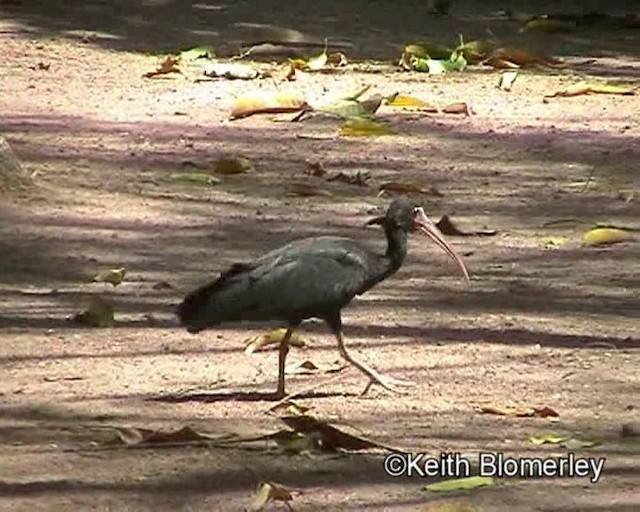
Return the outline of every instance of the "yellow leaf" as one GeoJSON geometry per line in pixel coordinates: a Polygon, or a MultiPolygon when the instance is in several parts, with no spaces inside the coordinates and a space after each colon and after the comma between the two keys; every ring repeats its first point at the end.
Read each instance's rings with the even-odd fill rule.
{"type": "Polygon", "coordinates": [[[256,114],[297,112],[307,107],[307,103],[301,94],[294,92],[273,92],[258,91],[238,97],[234,103],[231,112],[230,119],[237,119],[247,117],[256,114]]]}
{"type": "Polygon", "coordinates": [[[545,96],[546,98],[561,97],[571,97],[595,93],[596,94],[631,95],[635,95],[635,91],[628,87],[618,85],[602,83],[589,83],[583,81],[569,86],[550,95],[545,96]]]}
{"type": "Polygon", "coordinates": [[[317,71],[324,68],[328,61],[328,56],[325,49],[321,54],[308,60],[306,64],[306,68],[311,71],[317,71]]]}
{"type": "Polygon", "coordinates": [[[416,98],[412,96],[401,94],[395,94],[387,98],[387,106],[406,108],[414,107],[433,112],[437,112],[437,108],[431,104],[420,99],[416,98]]]}
{"type": "Polygon", "coordinates": [[[388,135],[393,133],[389,126],[380,122],[371,119],[363,118],[354,118],[352,119],[347,119],[342,125],[339,130],[339,135],[344,136],[375,136],[388,135]]]}
{"type": "Polygon", "coordinates": [[[583,237],[583,246],[595,246],[611,244],[632,240],[632,235],[629,231],[617,228],[593,228],[586,232],[583,237]]]}
{"type": "MultiPolygon", "coordinates": [[[[281,328],[269,330],[267,333],[245,339],[244,342],[247,346],[245,350],[245,354],[249,355],[253,353],[264,349],[269,346],[278,344],[282,341],[287,329],[281,328]]],[[[300,339],[298,332],[294,332],[291,336],[289,342],[290,346],[303,347],[306,343],[300,339]]]]}

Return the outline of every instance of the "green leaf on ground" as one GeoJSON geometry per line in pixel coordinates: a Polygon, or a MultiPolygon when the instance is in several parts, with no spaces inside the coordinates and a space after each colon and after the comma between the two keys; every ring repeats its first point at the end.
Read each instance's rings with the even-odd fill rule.
{"type": "Polygon", "coordinates": [[[186,50],[180,51],[179,56],[180,59],[186,61],[191,61],[196,60],[201,58],[205,58],[210,59],[215,57],[215,52],[212,46],[205,45],[203,46],[197,46],[186,50]]]}
{"type": "Polygon", "coordinates": [[[429,484],[424,487],[424,490],[435,492],[450,492],[462,490],[468,490],[486,486],[494,485],[495,481],[493,477],[477,476],[446,480],[437,483],[429,484]]]}
{"type": "Polygon", "coordinates": [[[110,269],[99,272],[93,279],[94,282],[103,282],[111,284],[115,287],[120,284],[123,280],[126,274],[126,268],[122,267],[120,268],[110,269]]]}

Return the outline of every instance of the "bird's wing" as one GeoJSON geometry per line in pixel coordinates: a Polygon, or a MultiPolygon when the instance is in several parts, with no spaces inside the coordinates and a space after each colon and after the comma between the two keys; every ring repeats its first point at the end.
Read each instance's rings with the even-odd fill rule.
{"type": "Polygon", "coordinates": [[[265,312],[272,311],[282,313],[286,311],[315,312],[324,308],[339,308],[345,305],[357,294],[363,292],[363,287],[367,282],[370,263],[368,254],[355,244],[354,246],[333,244],[309,250],[298,251],[294,250],[286,251],[273,258],[258,265],[248,272],[249,286],[247,292],[257,297],[264,297],[265,300],[253,306],[265,312]]]}

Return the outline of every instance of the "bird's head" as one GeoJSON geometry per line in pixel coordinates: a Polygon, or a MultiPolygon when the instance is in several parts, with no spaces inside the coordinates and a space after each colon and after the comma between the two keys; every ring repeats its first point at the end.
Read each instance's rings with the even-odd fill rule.
{"type": "Polygon", "coordinates": [[[368,221],[365,225],[380,225],[388,230],[395,231],[399,230],[406,233],[415,232],[420,232],[427,236],[441,248],[445,251],[450,258],[453,259],[462,272],[467,282],[470,282],[469,274],[461,258],[448,243],[438,228],[433,221],[427,217],[422,207],[406,197],[400,197],[393,200],[389,206],[384,216],[377,217],[368,221]]]}

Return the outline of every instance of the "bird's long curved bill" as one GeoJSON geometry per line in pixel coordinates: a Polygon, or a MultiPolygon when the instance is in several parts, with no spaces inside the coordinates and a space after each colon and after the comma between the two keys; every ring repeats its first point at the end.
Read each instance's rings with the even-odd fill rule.
{"type": "Polygon", "coordinates": [[[468,284],[471,281],[465,265],[460,257],[447,242],[438,228],[425,214],[421,207],[419,208],[414,217],[414,224],[417,229],[426,235],[442,249],[446,252],[449,257],[454,260],[454,261],[462,272],[468,284]]]}

